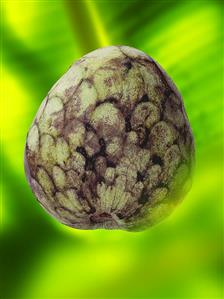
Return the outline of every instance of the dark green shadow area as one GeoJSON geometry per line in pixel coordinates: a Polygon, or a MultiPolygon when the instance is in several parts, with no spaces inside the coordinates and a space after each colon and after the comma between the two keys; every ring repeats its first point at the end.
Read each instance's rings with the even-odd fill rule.
{"type": "MultiPolygon", "coordinates": [[[[127,9],[117,16],[114,21],[116,23],[123,23],[122,29],[123,29],[122,33],[125,38],[129,38],[133,41],[133,35],[140,30],[146,26],[150,23],[151,24],[155,22],[161,15],[167,13],[165,12],[171,11],[175,7],[176,9],[178,5],[182,5],[182,1],[168,1],[170,0],[164,1],[147,1],[141,0],[139,1],[131,2],[127,7],[127,9]],[[131,15],[131,22],[125,22],[131,15]]],[[[149,38],[148,36],[145,38],[149,38]]]]}

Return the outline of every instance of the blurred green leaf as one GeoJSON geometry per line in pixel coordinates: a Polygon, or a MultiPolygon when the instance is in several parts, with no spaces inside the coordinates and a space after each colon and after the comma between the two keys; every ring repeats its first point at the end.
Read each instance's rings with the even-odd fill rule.
{"type": "Polygon", "coordinates": [[[182,1],[165,0],[155,1],[122,1],[118,0],[110,1],[16,1],[2,1],[1,6],[2,70],[1,75],[3,90],[2,96],[1,123],[1,239],[3,260],[1,264],[2,280],[1,294],[3,298],[144,298],[222,298],[222,216],[221,203],[223,192],[223,60],[223,1],[194,0],[182,1]],[[162,65],[180,89],[193,130],[196,144],[196,167],[193,187],[190,193],[174,214],[165,221],[150,230],[140,233],[130,233],[119,231],[79,231],[68,228],[58,223],[43,211],[33,196],[25,179],[23,168],[23,156],[26,134],[38,107],[52,85],[68,68],[77,59],[87,52],[111,44],[122,44],[136,47],[146,52],[162,65]]]}

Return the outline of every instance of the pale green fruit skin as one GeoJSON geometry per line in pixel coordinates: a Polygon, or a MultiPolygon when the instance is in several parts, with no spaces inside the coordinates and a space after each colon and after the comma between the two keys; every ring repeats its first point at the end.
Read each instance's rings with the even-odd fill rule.
{"type": "Polygon", "coordinates": [[[28,181],[40,204],[52,215],[62,223],[75,228],[84,229],[106,228],[104,229],[142,230],[157,223],[172,212],[191,187],[191,177],[194,159],[194,144],[193,137],[180,94],[170,79],[156,62],[139,50],[125,46],[111,46],[93,51],[72,65],[50,90],[40,107],[28,133],[25,152],[25,168],[28,181]]]}

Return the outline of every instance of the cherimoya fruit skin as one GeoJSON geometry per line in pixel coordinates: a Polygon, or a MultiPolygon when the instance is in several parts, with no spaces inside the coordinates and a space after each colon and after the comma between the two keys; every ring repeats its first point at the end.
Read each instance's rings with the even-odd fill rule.
{"type": "Polygon", "coordinates": [[[80,229],[119,229],[131,231],[143,230],[157,223],[170,214],[190,189],[192,170],[194,162],[194,143],[192,133],[180,93],[162,68],[151,58],[141,51],[127,46],[112,46],[98,49],[84,56],[72,65],[68,70],[53,86],[43,101],[28,132],[25,150],[25,172],[31,188],[41,206],[63,224],[80,229]]]}

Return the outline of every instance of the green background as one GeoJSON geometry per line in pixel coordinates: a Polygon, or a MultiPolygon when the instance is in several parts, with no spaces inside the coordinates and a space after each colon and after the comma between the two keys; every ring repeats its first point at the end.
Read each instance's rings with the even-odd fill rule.
{"type": "Polygon", "coordinates": [[[223,1],[184,1],[1,1],[1,46],[2,50],[1,63],[2,104],[0,121],[1,125],[1,258],[1,297],[6,298],[163,298],[222,298],[222,214],[223,152],[222,141],[224,132],[223,121],[223,23],[223,1]],[[52,218],[40,207],[32,194],[24,176],[23,161],[24,144],[28,129],[41,102],[53,84],[77,58],[96,48],[112,44],[128,45],[141,49],[158,61],[172,78],[183,95],[185,105],[194,134],[196,146],[196,166],[192,189],[183,202],[169,218],[151,229],[140,233],[131,233],[119,231],[84,231],[67,228],[52,218]]]}

